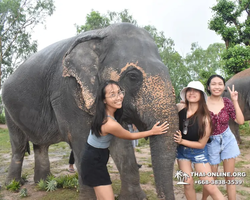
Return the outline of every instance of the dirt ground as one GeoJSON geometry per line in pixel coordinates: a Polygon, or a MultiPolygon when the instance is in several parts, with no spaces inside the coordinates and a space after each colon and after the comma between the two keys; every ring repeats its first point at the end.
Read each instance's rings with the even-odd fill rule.
{"type": "MultiPolygon", "coordinates": [[[[67,171],[68,167],[68,160],[70,153],[70,149],[67,144],[66,146],[52,148],[49,152],[52,173],[56,176],[64,174],[72,174],[67,171]]],[[[27,173],[27,181],[23,187],[27,188],[29,196],[23,199],[31,200],[32,199],[38,200],[47,195],[47,192],[37,190],[36,186],[33,181],[34,167],[33,156],[33,151],[31,151],[31,155],[25,156],[23,166],[23,173],[27,173]]],[[[0,161],[5,163],[0,170],[0,186],[2,186],[0,196],[0,200],[15,200],[22,199],[19,197],[19,193],[15,193],[7,191],[4,187],[4,181],[7,175],[8,166],[10,161],[11,156],[11,152],[1,155],[0,156],[0,161]]],[[[142,147],[137,147],[135,152],[138,164],[142,164],[142,167],[139,169],[140,173],[146,172],[152,172],[149,146],[144,146],[142,147]]],[[[248,148],[241,149],[241,154],[236,160],[237,166],[236,171],[243,172],[247,172],[247,176],[250,176],[250,158],[250,149],[248,148]]],[[[245,200],[250,199],[250,188],[243,185],[236,185],[237,195],[237,200],[245,200]]],[[[186,200],[183,190],[183,186],[177,185],[178,180],[176,179],[174,182],[174,188],[175,196],[176,200],[186,200]]],[[[112,181],[119,178],[119,174],[117,169],[111,157],[108,164],[110,172],[112,181]]],[[[141,184],[143,191],[152,190],[155,194],[155,186],[152,184],[141,184]]],[[[225,184],[219,187],[221,191],[225,194],[225,184]]],[[[243,138],[243,141],[250,141],[250,136],[243,138]]],[[[197,192],[197,199],[201,199],[201,192],[197,192]]],[[[239,180],[245,181],[246,178],[242,177],[235,178],[239,180]]],[[[175,164],[174,176],[177,169],[177,164],[175,164]]],[[[222,166],[220,166],[219,171],[223,171],[222,166]]],[[[0,125],[0,128],[7,128],[1,125],[0,125]]],[[[149,173],[149,176],[153,176],[153,173],[149,173]]],[[[208,199],[211,200],[210,196],[208,199]]],[[[249,177],[247,180],[249,181],[249,177]]],[[[152,198],[148,198],[149,200],[152,198]]]]}

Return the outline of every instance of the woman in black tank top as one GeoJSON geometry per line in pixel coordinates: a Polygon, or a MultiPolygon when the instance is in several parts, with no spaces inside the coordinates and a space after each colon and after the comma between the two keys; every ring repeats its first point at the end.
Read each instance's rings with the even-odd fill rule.
{"type": "Polygon", "coordinates": [[[174,139],[178,144],[177,151],[177,160],[179,167],[180,171],[176,172],[176,177],[184,181],[177,184],[184,184],[184,192],[187,199],[194,200],[196,199],[196,194],[195,194],[193,177],[191,176],[199,175],[200,181],[197,181],[198,184],[202,184],[213,198],[217,200],[225,199],[222,194],[214,183],[213,184],[214,179],[208,175],[211,171],[211,167],[209,163],[208,156],[207,146],[206,145],[209,139],[211,132],[211,123],[210,114],[207,107],[206,102],[207,96],[204,91],[204,87],[201,82],[197,81],[191,81],[187,87],[183,88],[180,94],[183,101],[185,101],[185,105],[181,104],[177,104],[178,111],[179,117],[179,131],[175,134],[174,139]],[[196,173],[192,172],[192,165],[193,163],[196,173]]]}

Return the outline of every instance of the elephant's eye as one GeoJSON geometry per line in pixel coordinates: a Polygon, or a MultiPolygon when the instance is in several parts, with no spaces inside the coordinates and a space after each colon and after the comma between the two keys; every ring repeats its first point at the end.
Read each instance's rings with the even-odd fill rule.
{"type": "Polygon", "coordinates": [[[132,80],[136,80],[138,77],[138,75],[134,73],[128,73],[129,78],[132,80]]]}

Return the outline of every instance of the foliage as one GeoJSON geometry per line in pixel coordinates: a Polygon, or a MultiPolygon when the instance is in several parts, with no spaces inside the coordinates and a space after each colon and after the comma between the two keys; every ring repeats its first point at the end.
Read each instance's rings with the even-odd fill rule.
{"type": "Polygon", "coordinates": [[[180,55],[174,48],[175,45],[173,40],[170,38],[166,38],[163,32],[158,32],[156,28],[152,26],[149,25],[144,27],[151,35],[154,39],[155,42],[158,47],[159,53],[162,59],[162,62],[167,66],[169,70],[170,76],[175,92],[176,97],[179,97],[180,90],[187,85],[187,83],[191,80],[189,75],[188,70],[184,64],[184,60],[183,59],[180,55]]]}
{"type": "Polygon", "coordinates": [[[77,30],[77,33],[85,32],[91,30],[93,30],[106,27],[110,25],[111,24],[122,22],[127,22],[137,25],[136,19],[135,21],[132,16],[131,14],[130,16],[127,9],[123,10],[125,11],[119,12],[109,12],[105,15],[102,15],[97,11],[92,10],[90,14],[87,14],[86,18],[86,22],[85,25],[75,25],[77,30]]]}
{"type": "Polygon", "coordinates": [[[78,176],[77,172],[76,174],[75,174],[72,176],[67,175],[61,176],[60,176],[56,178],[55,179],[57,183],[57,187],[60,188],[74,189],[78,189],[76,190],[79,191],[78,176]]]}
{"type": "Polygon", "coordinates": [[[47,193],[49,191],[55,191],[57,188],[57,184],[56,180],[49,180],[45,183],[47,183],[46,185],[46,189],[47,193]]]}
{"type": "Polygon", "coordinates": [[[11,148],[10,140],[9,135],[9,133],[7,129],[0,129],[0,153],[9,153],[11,148]]]}
{"type": "Polygon", "coordinates": [[[20,197],[27,197],[28,196],[27,189],[28,188],[22,188],[20,191],[20,197]]]}
{"type": "Polygon", "coordinates": [[[28,182],[27,181],[28,174],[26,172],[24,175],[23,173],[21,177],[24,182],[28,182]]]}
{"type": "Polygon", "coordinates": [[[143,147],[141,146],[149,145],[149,139],[148,138],[144,139],[146,138],[140,138],[142,139],[138,139],[138,147],[143,147]]]}
{"type": "Polygon", "coordinates": [[[6,189],[13,192],[17,192],[20,188],[20,186],[21,186],[19,181],[12,180],[11,183],[6,186],[6,189]]]}
{"type": "Polygon", "coordinates": [[[48,176],[46,181],[42,180],[39,181],[37,185],[37,186],[39,190],[48,191],[54,191],[58,188],[76,189],[76,191],[79,191],[78,175],[77,173],[71,176],[67,175],[59,176],[60,177],[55,177],[52,175],[50,175],[48,176]]]}
{"type": "Polygon", "coordinates": [[[250,134],[250,130],[249,121],[245,121],[244,124],[240,125],[239,124],[240,135],[245,136],[249,135],[247,136],[249,136],[250,134]]]}
{"type": "Polygon", "coordinates": [[[2,110],[2,112],[0,114],[0,124],[5,124],[6,122],[4,110],[2,110]]]}
{"type": "Polygon", "coordinates": [[[38,190],[45,191],[46,191],[46,187],[47,185],[45,180],[42,179],[38,182],[37,186],[38,190]]]}
{"type": "Polygon", "coordinates": [[[12,73],[17,66],[31,54],[37,51],[37,42],[31,40],[31,36],[30,31],[38,24],[44,24],[46,17],[52,15],[55,8],[52,0],[41,0],[37,1],[33,0],[1,0],[0,3],[0,71],[1,79],[0,83],[12,73]]]}
{"type": "Polygon", "coordinates": [[[249,46],[250,42],[250,17],[249,13],[250,9],[250,0],[233,1],[229,0],[218,0],[216,5],[211,9],[214,13],[213,17],[209,23],[209,28],[219,34],[225,42],[226,50],[224,50],[222,57],[225,62],[225,66],[224,68],[228,74],[234,74],[239,72],[245,69],[250,67],[249,63],[250,57],[250,50],[249,46]]]}
{"type": "Polygon", "coordinates": [[[224,64],[224,61],[222,60],[220,55],[221,55],[225,48],[223,44],[217,43],[212,44],[205,50],[200,47],[197,43],[192,43],[191,48],[191,53],[187,54],[186,58],[185,59],[185,64],[189,72],[191,80],[199,80],[205,85],[207,80],[211,75],[215,74],[219,74],[225,77],[226,75],[223,68],[224,64]]]}

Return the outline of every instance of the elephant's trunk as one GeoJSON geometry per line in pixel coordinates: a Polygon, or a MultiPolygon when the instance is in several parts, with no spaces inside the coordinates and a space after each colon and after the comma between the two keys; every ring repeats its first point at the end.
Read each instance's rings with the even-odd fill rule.
{"type": "Polygon", "coordinates": [[[153,168],[156,186],[157,193],[159,198],[171,200],[174,199],[173,184],[173,174],[174,164],[176,153],[176,149],[177,145],[174,141],[174,136],[175,132],[179,129],[179,122],[177,110],[171,82],[165,78],[158,76],[151,76],[144,83],[141,92],[144,93],[140,95],[137,106],[138,111],[143,111],[139,114],[142,120],[143,118],[143,123],[147,124],[148,129],[152,127],[157,121],[163,122],[167,120],[169,124],[169,128],[167,133],[162,135],[154,136],[150,137],[150,144],[152,160],[152,164],[153,168]]]}
{"type": "Polygon", "coordinates": [[[163,199],[173,200],[174,198],[173,185],[173,173],[175,157],[175,153],[176,145],[172,142],[173,138],[170,137],[172,136],[166,135],[163,135],[159,136],[154,136],[150,138],[150,144],[152,160],[152,164],[154,173],[156,188],[158,198],[163,199]]]}

